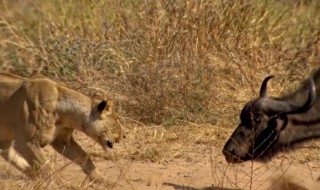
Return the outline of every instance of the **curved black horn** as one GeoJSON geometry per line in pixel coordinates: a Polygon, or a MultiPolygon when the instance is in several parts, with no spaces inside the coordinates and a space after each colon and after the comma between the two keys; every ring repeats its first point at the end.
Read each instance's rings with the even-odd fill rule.
{"type": "Polygon", "coordinates": [[[313,105],[316,99],[316,90],[315,83],[312,77],[310,77],[309,82],[309,91],[308,98],[304,105],[300,106],[291,106],[293,109],[286,113],[290,114],[301,113],[308,111],[313,105]]]}
{"type": "Polygon", "coordinates": [[[293,114],[302,113],[308,111],[313,105],[316,99],[316,93],[314,80],[311,78],[310,77],[309,84],[309,92],[307,101],[301,106],[302,105],[291,104],[287,102],[275,99],[269,98],[265,100],[264,101],[264,105],[269,111],[277,113],[282,113],[293,114]]]}
{"type": "Polygon", "coordinates": [[[274,77],[273,75],[269,75],[271,76],[267,76],[263,81],[260,88],[260,98],[268,96],[267,95],[267,91],[266,87],[267,89],[267,84],[270,79],[274,77]]]}

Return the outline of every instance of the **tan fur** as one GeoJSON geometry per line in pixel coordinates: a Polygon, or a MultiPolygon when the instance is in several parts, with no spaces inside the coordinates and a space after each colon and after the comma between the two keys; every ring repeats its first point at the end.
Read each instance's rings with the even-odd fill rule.
{"type": "Polygon", "coordinates": [[[80,165],[91,180],[100,180],[102,179],[98,174],[93,163],[86,153],[74,139],[72,135],[75,129],[83,132],[100,144],[106,150],[114,143],[119,142],[122,137],[125,137],[117,116],[112,110],[112,102],[88,97],[61,84],[42,76],[35,76],[28,79],[18,76],[4,73],[0,73],[0,144],[1,156],[9,162],[13,164],[16,168],[29,175],[34,176],[38,174],[47,174],[51,167],[41,148],[49,144],[58,152],[64,156],[80,165]]]}
{"type": "Polygon", "coordinates": [[[281,166],[279,170],[281,170],[281,171],[276,172],[270,182],[270,187],[267,189],[278,190],[319,190],[320,188],[320,182],[315,180],[313,180],[313,176],[309,174],[312,172],[308,173],[301,173],[301,169],[300,171],[299,168],[295,168],[292,166],[283,165],[285,166],[281,166]]]}

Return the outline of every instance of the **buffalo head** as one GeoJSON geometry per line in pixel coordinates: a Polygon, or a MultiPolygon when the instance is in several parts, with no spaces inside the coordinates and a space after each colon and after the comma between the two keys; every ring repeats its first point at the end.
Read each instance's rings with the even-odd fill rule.
{"type": "Polygon", "coordinates": [[[257,98],[246,103],[240,114],[240,123],[231,136],[223,148],[223,153],[225,156],[227,162],[236,163],[251,160],[263,160],[268,151],[270,151],[278,141],[279,135],[282,130],[284,130],[288,123],[288,114],[297,114],[307,112],[313,105],[316,99],[314,82],[311,77],[309,81],[308,95],[304,104],[303,105],[299,105],[280,99],[268,97],[266,90],[268,81],[274,76],[268,76],[263,81],[260,88],[260,96],[257,98]]]}

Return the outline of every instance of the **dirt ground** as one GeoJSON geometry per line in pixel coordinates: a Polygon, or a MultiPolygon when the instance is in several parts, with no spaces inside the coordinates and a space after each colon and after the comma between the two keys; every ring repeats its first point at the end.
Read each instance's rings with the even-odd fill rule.
{"type": "Polygon", "coordinates": [[[125,141],[115,146],[111,153],[106,155],[100,147],[83,134],[77,132],[75,136],[78,142],[90,153],[100,173],[107,180],[109,185],[93,183],[89,182],[78,166],[56,154],[50,147],[46,148],[48,156],[55,164],[55,175],[64,178],[64,184],[58,185],[51,179],[30,180],[3,160],[0,160],[0,188],[5,189],[92,189],[135,190],[214,190],[249,189],[260,190],[276,188],[274,184],[279,181],[279,176],[285,175],[304,186],[311,184],[320,189],[320,185],[315,182],[320,175],[320,157],[319,142],[313,142],[302,145],[298,150],[279,154],[268,163],[248,162],[234,165],[226,163],[221,151],[225,141],[232,131],[217,126],[203,125],[190,125],[165,128],[161,126],[142,126],[128,125],[127,130],[127,137],[125,141]]]}

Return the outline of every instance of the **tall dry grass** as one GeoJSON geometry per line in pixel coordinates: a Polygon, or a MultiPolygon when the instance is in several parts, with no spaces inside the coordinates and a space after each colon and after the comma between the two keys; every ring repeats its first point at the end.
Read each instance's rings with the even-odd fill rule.
{"type": "Polygon", "coordinates": [[[304,78],[312,68],[319,65],[320,32],[319,27],[319,1],[287,0],[280,1],[274,0],[252,1],[223,0],[215,1],[208,0],[198,1],[185,0],[173,1],[160,0],[90,1],[60,1],[2,0],[0,7],[0,69],[28,76],[35,72],[57,78],[83,91],[88,87],[98,87],[107,91],[111,97],[117,100],[118,108],[122,114],[142,122],[171,125],[181,122],[207,123],[227,126],[236,124],[238,111],[244,101],[256,95],[261,80],[268,74],[274,73],[277,77],[272,84],[277,95],[289,87],[294,87],[296,80],[304,78]]]}
{"type": "MultiPolygon", "coordinates": [[[[222,140],[227,138],[226,128],[232,128],[238,123],[239,111],[247,100],[257,95],[259,86],[265,76],[272,73],[277,76],[271,81],[269,94],[278,95],[296,87],[309,73],[313,68],[320,66],[320,0],[263,0],[259,1],[217,0],[125,0],[118,1],[106,0],[89,1],[85,0],[50,1],[34,0],[1,0],[0,5],[0,71],[6,71],[28,76],[35,72],[58,79],[86,93],[93,88],[99,88],[106,91],[109,97],[115,99],[118,111],[122,116],[147,124],[163,124],[168,126],[183,123],[216,125],[224,129],[210,128],[213,132],[208,134],[200,131],[201,127],[194,127],[197,132],[188,134],[180,128],[176,129],[183,131],[175,135],[162,137],[157,131],[141,129],[134,138],[140,146],[150,145],[139,151],[137,158],[159,160],[163,154],[177,153],[177,149],[168,150],[169,144],[177,139],[185,144],[191,143],[210,144],[223,144],[222,140]],[[209,136],[214,133],[214,137],[209,136]]],[[[131,157],[136,149],[132,148],[129,152],[131,157]]],[[[33,185],[23,188],[34,189],[33,185]]],[[[46,185],[46,180],[38,183],[46,185]]],[[[78,183],[75,189],[82,186],[78,183]]],[[[218,168],[222,163],[216,163],[218,168]]]]}

